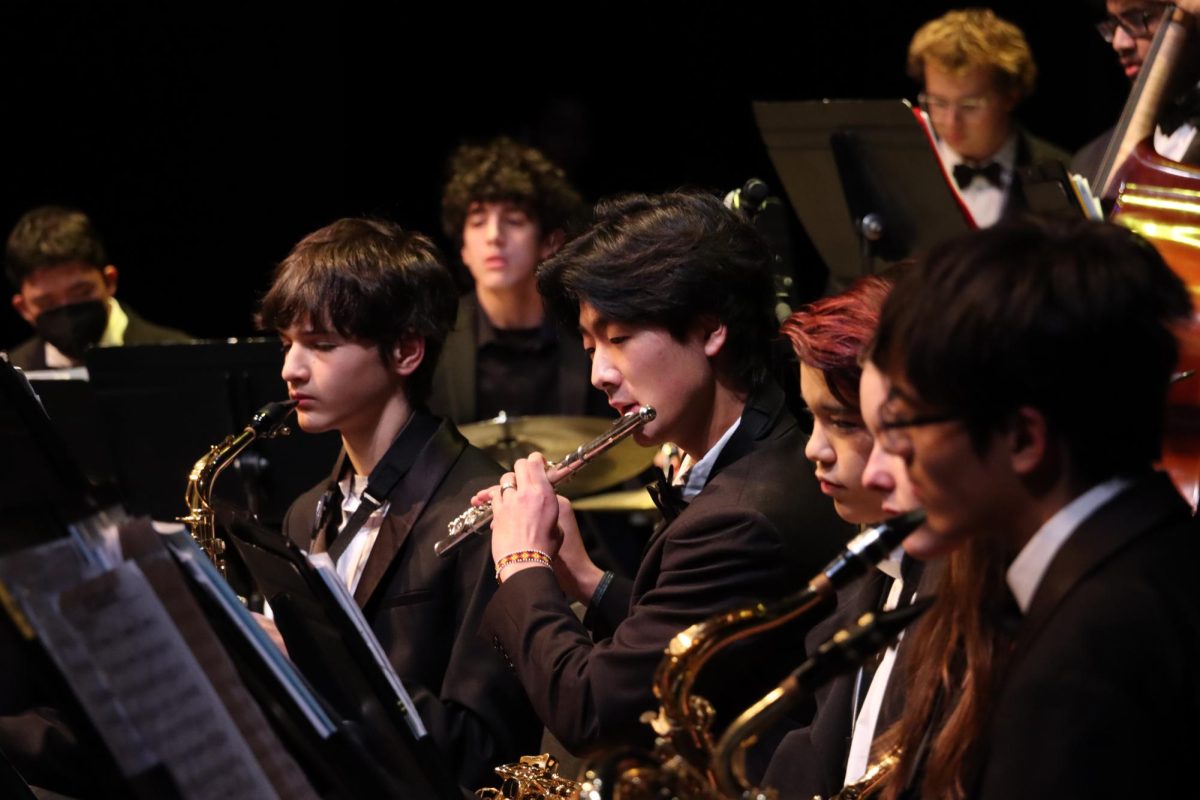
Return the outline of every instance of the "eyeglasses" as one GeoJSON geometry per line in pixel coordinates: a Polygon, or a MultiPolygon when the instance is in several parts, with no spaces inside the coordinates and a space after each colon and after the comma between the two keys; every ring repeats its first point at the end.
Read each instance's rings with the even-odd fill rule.
{"type": "Polygon", "coordinates": [[[912,439],[908,432],[914,428],[962,420],[962,415],[948,412],[904,417],[891,408],[889,399],[880,409],[880,422],[878,428],[878,436],[881,446],[888,452],[894,454],[906,452],[912,449],[912,439]]]}
{"type": "Polygon", "coordinates": [[[931,116],[937,115],[941,116],[958,113],[965,117],[976,115],[987,109],[991,102],[990,98],[986,96],[969,97],[958,100],[953,100],[921,92],[918,96],[918,102],[925,112],[931,116]]]}
{"type": "Polygon", "coordinates": [[[1129,10],[1117,15],[1113,15],[1100,22],[1096,23],[1096,28],[1103,40],[1111,44],[1118,28],[1124,30],[1127,35],[1134,39],[1146,39],[1152,37],[1165,11],[1169,6],[1165,4],[1155,4],[1129,10]]]}

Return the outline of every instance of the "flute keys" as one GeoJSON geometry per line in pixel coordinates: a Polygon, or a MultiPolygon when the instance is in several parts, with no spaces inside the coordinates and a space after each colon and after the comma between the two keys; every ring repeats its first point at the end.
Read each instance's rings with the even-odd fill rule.
{"type": "MultiPolygon", "coordinates": [[[[589,442],[612,428],[614,420],[600,417],[576,416],[536,416],[512,417],[502,414],[492,419],[460,426],[459,430],[468,441],[488,454],[507,469],[511,469],[516,460],[540,451],[548,460],[556,460],[577,450],[582,442],[589,442]]],[[[639,446],[632,438],[628,437],[594,459],[585,470],[557,488],[560,493],[571,499],[601,491],[636,476],[652,464],[656,448],[639,446]]]]}

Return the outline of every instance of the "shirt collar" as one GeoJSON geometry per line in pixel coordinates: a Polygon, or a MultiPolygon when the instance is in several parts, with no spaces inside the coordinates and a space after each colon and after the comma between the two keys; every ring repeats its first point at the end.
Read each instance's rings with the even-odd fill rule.
{"type": "Polygon", "coordinates": [[[1022,549],[1007,570],[1006,581],[1022,613],[1027,613],[1036,591],[1045,573],[1056,554],[1078,527],[1098,509],[1130,485],[1131,481],[1123,477],[1116,477],[1095,486],[1077,497],[1047,520],[1022,549]]]}
{"type": "Polygon", "coordinates": [[[877,568],[886,575],[896,580],[902,580],[902,573],[901,566],[904,555],[904,551],[902,546],[897,546],[894,550],[889,553],[884,559],[877,563],[877,568]]]}
{"type": "Polygon", "coordinates": [[[691,455],[686,455],[680,465],[680,475],[684,477],[681,493],[684,500],[690,502],[704,487],[715,463],[724,447],[738,427],[742,417],[738,417],[719,439],[700,460],[691,463],[691,455]]]}

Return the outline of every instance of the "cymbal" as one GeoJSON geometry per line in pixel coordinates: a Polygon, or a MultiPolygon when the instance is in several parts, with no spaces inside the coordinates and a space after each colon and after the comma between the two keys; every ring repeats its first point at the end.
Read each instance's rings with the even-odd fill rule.
{"type": "MultiPolygon", "coordinates": [[[[558,461],[581,445],[591,441],[609,430],[614,421],[600,417],[576,416],[535,416],[511,417],[502,413],[495,418],[459,426],[459,430],[469,442],[487,453],[502,465],[510,469],[517,459],[525,457],[534,452],[540,452],[549,460],[558,461]]],[[[569,482],[557,486],[558,493],[570,498],[592,494],[634,477],[651,465],[657,448],[640,446],[630,436],[584,466],[569,482]]]]}
{"type": "Polygon", "coordinates": [[[578,511],[607,511],[620,512],[651,511],[655,509],[653,501],[644,486],[639,488],[599,494],[572,500],[572,508],[578,511]]]}

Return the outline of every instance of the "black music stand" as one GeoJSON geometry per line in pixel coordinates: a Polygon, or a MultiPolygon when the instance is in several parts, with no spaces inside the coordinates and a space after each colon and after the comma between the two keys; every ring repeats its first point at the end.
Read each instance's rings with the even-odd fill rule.
{"type": "Polygon", "coordinates": [[[805,229],[830,270],[831,290],[840,290],[862,275],[872,274],[923,251],[945,239],[970,230],[968,222],[948,182],[928,134],[905,100],[826,101],[754,103],[754,112],[762,137],[784,188],[805,229]]]}
{"type": "MultiPolygon", "coordinates": [[[[167,521],[186,513],[183,500],[187,476],[194,462],[231,434],[240,432],[258,409],[268,402],[286,399],[287,389],[281,378],[282,354],[276,341],[261,339],[251,340],[90,349],[85,356],[91,387],[105,423],[115,471],[131,512],[167,521]]],[[[341,445],[336,432],[316,436],[300,433],[254,443],[231,465],[215,488],[215,496],[248,508],[267,523],[278,524],[293,499],[325,477],[341,445]]]]}
{"type": "Polygon", "coordinates": [[[91,515],[117,500],[113,488],[95,484],[86,477],[21,371],[0,358],[0,450],[9,466],[0,485],[0,553],[67,536],[67,526],[91,515]]]}
{"type": "MultiPolygon", "coordinates": [[[[136,561],[137,574],[151,579],[161,601],[196,658],[207,665],[226,658],[225,689],[243,684],[265,719],[310,778],[322,797],[448,797],[452,793],[427,790],[421,769],[399,774],[396,749],[387,750],[385,762],[358,722],[344,720],[277,651],[185,531],[164,537],[151,530],[147,520],[130,520],[124,513],[115,492],[103,491],[88,483],[19,370],[0,360],[0,446],[17,467],[0,484],[0,556],[8,602],[0,608],[0,651],[7,687],[32,685],[41,692],[34,700],[60,710],[102,771],[90,777],[113,783],[95,786],[97,791],[139,798],[176,796],[175,783],[159,761],[131,772],[114,764],[114,738],[105,735],[92,715],[98,708],[108,731],[129,730],[118,701],[107,700],[94,675],[117,676],[110,666],[91,666],[87,659],[94,651],[66,648],[60,635],[51,651],[32,608],[66,610],[68,594],[79,589],[46,582],[44,576],[99,583],[121,570],[129,575],[129,559],[136,561]],[[177,574],[163,544],[168,544],[183,574],[177,574]],[[117,527],[114,539],[100,533],[97,529],[117,527]],[[68,655],[76,668],[63,671],[68,655]],[[195,646],[207,642],[207,657],[195,646]],[[189,606],[189,590],[200,606],[189,606]]],[[[132,634],[133,626],[124,624],[97,635],[113,644],[132,634]]],[[[122,662],[135,666],[163,661],[163,651],[156,650],[152,659],[130,658],[122,662]]],[[[122,606],[107,602],[86,605],[107,612],[122,606]]],[[[278,775],[282,769],[278,758],[264,767],[278,775]]],[[[140,598],[136,607],[144,611],[150,606],[140,598]]],[[[7,778],[0,762],[0,787],[7,778]]],[[[81,606],[77,595],[69,608],[81,606]]],[[[262,738],[252,743],[261,751],[262,738]]]]}
{"type": "Polygon", "coordinates": [[[428,796],[451,797],[460,792],[448,766],[420,719],[415,708],[354,601],[330,565],[323,575],[310,561],[306,553],[280,532],[265,528],[246,515],[221,511],[218,518],[273,613],[276,625],[287,646],[289,657],[323,696],[348,719],[356,722],[364,733],[364,741],[377,747],[382,760],[410,783],[406,794],[410,796],[419,788],[428,796]]]}

